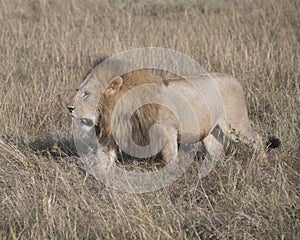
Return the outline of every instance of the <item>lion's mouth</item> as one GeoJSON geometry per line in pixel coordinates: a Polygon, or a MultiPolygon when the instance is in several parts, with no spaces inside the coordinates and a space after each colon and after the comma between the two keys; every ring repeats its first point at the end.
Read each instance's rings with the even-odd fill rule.
{"type": "Polygon", "coordinates": [[[80,121],[81,124],[85,125],[90,127],[93,126],[93,121],[91,119],[85,118],[81,118],[80,121]]]}

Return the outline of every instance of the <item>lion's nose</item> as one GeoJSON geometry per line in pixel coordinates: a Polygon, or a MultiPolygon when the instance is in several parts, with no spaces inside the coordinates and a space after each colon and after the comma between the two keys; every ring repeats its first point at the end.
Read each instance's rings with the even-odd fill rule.
{"type": "Polygon", "coordinates": [[[75,108],[76,107],[69,106],[67,106],[67,108],[71,114],[74,110],[75,108]]]}

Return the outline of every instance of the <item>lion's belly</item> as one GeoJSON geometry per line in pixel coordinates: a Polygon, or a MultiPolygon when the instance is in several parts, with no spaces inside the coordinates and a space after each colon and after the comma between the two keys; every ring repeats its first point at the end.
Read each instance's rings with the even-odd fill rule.
{"type": "Polygon", "coordinates": [[[199,141],[205,138],[209,133],[213,127],[214,125],[211,121],[210,116],[209,118],[208,114],[205,114],[197,117],[196,123],[189,123],[186,121],[180,123],[182,123],[180,127],[180,142],[185,143],[191,143],[199,141]]]}
{"type": "Polygon", "coordinates": [[[217,87],[212,80],[207,78],[205,79],[191,79],[188,81],[179,81],[169,82],[166,93],[168,97],[173,104],[172,112],[176,115],[180,125],[180,141],[184,143],[189,143],[201,140],[207,136],[223,113],[222,102],[220,94],[217,87]]]}

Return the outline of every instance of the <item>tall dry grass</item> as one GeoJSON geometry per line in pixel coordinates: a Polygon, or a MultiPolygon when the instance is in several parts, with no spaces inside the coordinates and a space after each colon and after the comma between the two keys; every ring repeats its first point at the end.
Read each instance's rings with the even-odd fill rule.
{"type": "Polygon", "coordinates": [[[300,107],[299,74],[300,9],[299,1],[293,0],[250,1],[246,0],[181,1],[93,1],[89,0],[53,1],[16,1],[1,0],[0,5],[0,120],[1,124],[0,135],[0,239],[258,239],[300,239],[300,211],[299,188],[300,156],[299,125],[300,107]],[[213,172],[199,181],[197,172],[200,162],[195,162],[190,170],[179,180],[169,187],[156,192],[141,195],[120,193],[106,188],[79,168],[77,155],[73,145],[70,127],[71,122],[65,108],[68,97],[78,85],[94,60],[103,55],[111,55],[120,51],[145,46],[155,46],[175,49],[191,56],[208,70],[229,73],[240,79],[244,87],[249,108],[249,114],[257,130],[265,138],[273,133],[282,139],[282,148],[269,153],[269,163],[264,163],[254,158],[246,146],[239,146],[222,161],[218,162],[213,172]]]}

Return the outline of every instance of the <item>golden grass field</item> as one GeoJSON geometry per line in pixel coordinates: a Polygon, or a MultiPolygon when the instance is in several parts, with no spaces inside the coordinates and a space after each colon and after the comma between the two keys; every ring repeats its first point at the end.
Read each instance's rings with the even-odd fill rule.
{"type": "Polygon", "coordinates": [[[118,0],[112,1],[73,0],[69,1],[1,0],[0,5],[0,124],[0,239],[300,239],[300,91],[299,87],[300,59],[300,2],[296,0],[279,0],[261,1],[257,0],[165,1],[118,0]],[[208,70],[231,74],[240,80],[245,90],[250,117],[256,129],[265,140],[272,135],[278,136],[282,142],[281,148],[268,152],[268,163],[255,158],[250,147],[237,144],[224,160],[219,161],[212,172],[205,178],[199,180],[197,170],[201,161],[196,161],[183,177],[170,186],[155,192],[142,194],[129,194],[108,189],[81,169],[72,139],[71,121],[66,108],[66,103],[80,83],[94,60],[104,55],[110,56],[121,51],[146,46],[163,47],[179,51],[192,57],[208,70]]]}

